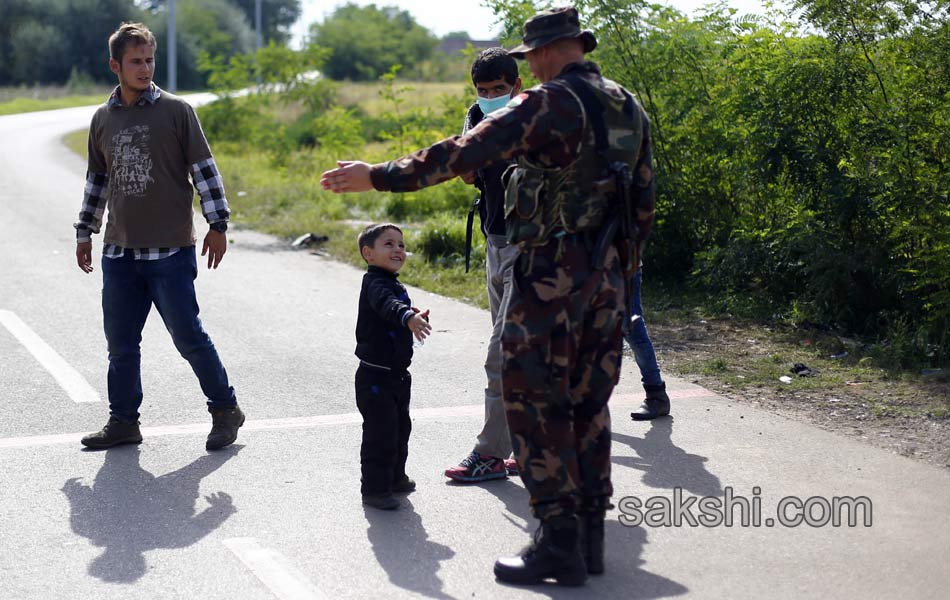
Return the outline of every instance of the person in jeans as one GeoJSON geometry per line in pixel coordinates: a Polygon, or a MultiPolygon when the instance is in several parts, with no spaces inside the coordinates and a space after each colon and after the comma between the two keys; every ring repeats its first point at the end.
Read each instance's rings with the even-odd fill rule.
{"type": "Polygon", "coordinates": [[[393,510],[400,506],[393,493],[413,492],[416,484],[405,473],[411,424],[409,413],[411,379],[408,369],[411,362],[413,337],[422,342],[431,332],[427,311],[421,313],[412,307],[406,288],[398,281],[398,272],[405,263],[406,255],[402,232],[395,224],[388,223],[366,227],[358,238],[360,252],[367,265],[359,297],[356,333],[357,346],[355,352],[360,361],[355,378],[356,406],[363,418],[360,458],[362,504],[383,510],[393,510]]]}
{"type": "Polygon", "coordinates": [[[641,374],[641,380],[646,396],[640,407],[631,413],[631,418],[635,421],[650,420],[670,414],[670,401],[660,371],[653,346],[644,321],[641,300],[642,266],[637,271],[632,282],[628,313],[633,319],[624,325],[624,336],[633,352],[641,374]]]}
{"type": "Polygon", "coordinates": [[[108,208],[101,263],[103,272],[102,309],[109,356],[108,385],[110,419],[100,431],[82,438],[82,445],[98,449],[142,441],[138,418],[143,395],[140,373],[140,336],[152,305],[158,310],[180,354],[188,361],[198,379],[212,418],[212,428],[205,445],[211,451],[233,443],[245,419],[214,345],[201,324],[194,286],[197,269],[192,203],[195,187],[200,195],[202,211],[211,228],[204,238],[202,256],[208,255],[208,268],[217,268],[227,249],[226,231],[230,214],[221,178],[193,108],[183,100],[160,89],[153,82],[156,40],[147,27],[139,23],[123,23],[109,39],[110,68],[119,81],[109,100],[95,112],[90,126],[88,145],[88,167],[83,205],[75,226],[77,238],[76,260],[81,271],[93,272],[91,234],[99,233],[104,211],[108,208]]]}
{"type": "MultiPolygon", "coordinates": [[[[453,480],[463,482],[477,482],[517,475],[517,462],[511,457],[512,447],[502,395],[502,360],[501,338],[508,299],[510,295],[512,265],[518,254],[518,247],[508,244],[505,236],[503,172],[511,163],[507,161],[499,161],[464,176],[465,183],[474,183],[480,193],[478,204],[482,232],[486,238],[486,269],[489,304],[493,328],[484,365],[487,377],[487,386],[485,390],[485,422],[472,451],[459,465],[446,469],[445,476],[453,480]]],[[[522,88],[516,61],[501,47],[483,50],[472,64],[471,75],[478,99],[468,110],[463,128],[463,135],[493,112],[505,106],[522,88]]]]}

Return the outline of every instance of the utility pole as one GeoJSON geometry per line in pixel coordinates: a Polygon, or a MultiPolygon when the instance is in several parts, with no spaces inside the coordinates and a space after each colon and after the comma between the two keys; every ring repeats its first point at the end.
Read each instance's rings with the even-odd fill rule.
{"type": "Polygon", "coordinates": [[[262,22],[262,0],[255,0],[255,20],[256,42],[256,49],[259,50],[263,47],[262,22]]]}
{"type": "Polygon", "coordinates": [[[172,93],[177,93],[177,51],[175,22],[176,8],[176,4],[175,0],[168,0],[167,9],[168,7],[168,24],[167,28],[168,32],[168,91],[172,93]]]}
{"type": "MultiPolygon", "coordinates": [[[[262,24],[262,0],[255,0],[255,28],[256,36],[255,34],[256,50],[259,52],[263,45],[262,24]]],[[[257,82],[260,87],[262,81],[262,74],[258,67],[257,82]]]]}

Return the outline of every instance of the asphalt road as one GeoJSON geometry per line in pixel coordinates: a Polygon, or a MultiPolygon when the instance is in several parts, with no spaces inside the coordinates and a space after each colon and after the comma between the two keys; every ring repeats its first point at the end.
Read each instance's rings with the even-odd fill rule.
{"type": "Polygon", "coordinates": [[[638,401],[638,379],[629,360],[613,403],[615,511],[609,514],[607,572],[581,589],[507,587],[495,582],[490,569],[495,557],[519,550],[534,527],[521,481],[507,480],[472,486],[447,485],[441,472],[469,452],[482,420],[483,358],[490,325],[486,312],[418,290],[409,290],[417,306],[431,309],[435,335],[418,351],[413,367],[413,429],[408,470],[420,485],[394,514],[365,510],[359,502],[359,420],[353,396],[355,306],[362,272],[310,254],[292,251],[280,240],[238,228],[223,264],[216,272],[201,271],[197,284],[204,322],[218,348],[249,419],[236,446],[210,455],[202,447],[210,424],[197,383],[153,312],[143,340],[144,444],[99,453],[81,450],[81,434],[98,429],[106,419],[106,352],[102,330],[99,269],[86,276],[75,265],[73,228],[82,197],[85,164],[61,145],[62,134],[87,126],[92,107],[0,117],[0,203],[4,224],[0,251],[0,599],[218,598],[273,599],[416,597],[447,598],[593,597],[614,598],[945,598],[950,587],[948,506],[950,474],[723,398],[671,378],[674,418],[635,424],[626,415],[638,401]],[[745,496],[750,507],[733,504],[734,526],[646,525],[631,527],[635,501],[672,502],[681,493],[685,498],[745,496]],[[795,518],[806,504],[815,525],[832,516],[823,502],[834,497],[867,498],[858,526],[786,526],[775,522],[777,505],[787,497],[785,515],[795,518]],[[762,512],[759,526],[740,525],[757,504],[762,512]]]}

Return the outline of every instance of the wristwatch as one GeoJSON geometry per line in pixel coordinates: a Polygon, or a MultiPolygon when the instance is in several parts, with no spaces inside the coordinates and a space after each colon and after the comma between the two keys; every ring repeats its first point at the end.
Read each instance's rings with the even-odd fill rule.
{"type": "Polygon", "coordinates": [[[222,233],[222,234],[226,232],[228,228],[228,221],[218,221],[209,225],[210,229],[217,232],[222,233]]]}

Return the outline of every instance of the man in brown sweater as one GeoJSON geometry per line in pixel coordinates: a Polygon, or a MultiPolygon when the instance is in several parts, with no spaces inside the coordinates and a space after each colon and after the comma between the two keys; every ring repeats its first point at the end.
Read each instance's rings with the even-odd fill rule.
{"type": "Polygon", "coordinates": [[[199,319],[194,284],[197,271],[192,205],[195,186],[201,198],[202,211],[211,228],[204,239],[202,256],[208,255],[208,268],[217,268],[227,249],[226,231],[230,214],[221,179],[193,108],[183,100],[161,90],[153,82],[156,42],[152,33],[141,23],[124,23],[109,39],[110,67],[120,82],[109,99],[93,116],[89,132],[87,177],[83,205],[75,226],[77,233],[76,263],[83,272],[93,272],[91,234],[99,232],[105,207],[109,209],[102,253],[103,284],[102,299],[104,327],[109,353],[108,390],[111,416],[103,429],[82,439],[82,445],[96,449],[143,441],[137,417],[143,396],[140,374],[140,335],[151,307],[154,303],[182,356],[191,364],[206,398],[213,425],[205,446],[211,451],[233,443],[245,419],[216,350],[199,319]]]}

